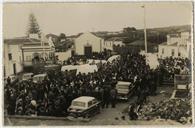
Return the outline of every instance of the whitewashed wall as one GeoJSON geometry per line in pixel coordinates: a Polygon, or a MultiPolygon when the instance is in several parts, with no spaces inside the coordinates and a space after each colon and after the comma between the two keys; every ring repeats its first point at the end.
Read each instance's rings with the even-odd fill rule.
{"type": "Polygon", "coordinates": [[[55,56],[58,56],[58,59],[61,61],[67,60],[70,56],[71,58],[71,49],[65,52],[57,52],[56,51],[55,56]]]}
{"type": "Polygon", "coordinates": [[[92,47],[92,52],[100,52],[102,49],[103,51],[102,46],[102,45],[104,41],[103,39],[96,36],[91,33],[87,32],[89,33],[85,33],[81,35],[77,38],[75,40],[75,50],[76,54],[80,55],[84,55],[84,47],[87,45],[91,45],[92,47]]]}
{"type": "Polygon", "coordinates": [[[18,44],[13,45],[9,44],[6,44],[5,42],[4,47],[4,66],[6,74],[5,78],[6,77],[10,75],[14,74],[13,64],[15,63],[16,65],[16,73],[22,72],[23,68],[22,61],[22,52],[20,48],[20,45],[18,44]],[[12,60],[9,60],[8,55],[10,52],[12,55],[12,60]]]}

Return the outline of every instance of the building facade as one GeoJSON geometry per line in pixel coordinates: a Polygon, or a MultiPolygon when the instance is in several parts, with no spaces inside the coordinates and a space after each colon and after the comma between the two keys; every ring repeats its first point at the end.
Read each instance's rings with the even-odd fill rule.
{"type": "Polygon", "coordinates": [[[175,57],[184,58],[190,58],[191,56],[191,39],[190,32],[182,32],[175,34],[171,34],[167,35],[167,42],[163,43],[158,46],[158,56],[159,58],[172,57],[177,58],[175,57]]]}
{"type": "Polygon", "coordinates": [[[109,38],[104,41],[103,48],[104,49],[112,50],[113,52],[113,47],[116,46],[120,46],[120,47],[125,45],[123,42],[123,38],[117,37],[112,37],[110,38],[109,38]]]}
{"type": "Polygon", "coordinates": [[[54,45],[50,41],[43,38],[39,39],[38,35],[32,34],[27,37],[21,37],[9,39],[5,39],[4,42],[4,60],[3,58],[4,64],[4,75],[5,77],[22,72],[25,66],[32,66],[34,57],[43,57],[48,60],[53,56],[56,54],[54,54],[55,50],[54,45]]]}
{"type": "MultiPolygon", "coordinates": [[[[4,40],[3,56],[4,58],[3,57],[4,71],[4,77],[5,77],[15,74],[22,72],[23,68],[22,61],[22,53],[21,48],[22,44],[19,42],[15,42],[11,40],[6,40],[8,39],[4,40]]],[[[18,39],[17,39],[18,41],[20,40],[18,39]]]]}
{"type": "Polygon", "coordinates": [[[103,36],[98,35],[94,33],[88,32],[86,33],[84,33],[80,35],[80,36],[76,38],[74,44],[75,54],[80,55],[84,55],[88,56],[92,55],[92,53],[96,52],[98,53],[104,51],[104,49],[111,50],[111,51],[113,50],[113,46],[124,46],[125,44],[123,43],[123,39],[119,37],[112,37],[105,39],[105,37],[103,36]]]}
{"type": "Polygon", "coordinates": [[[102,47],[104,40],[105,39],[96,36],[96,35],[93,34],[89,32],[85,33],[84,33],[80,35],[80,36],[76,38],[74,44],[75,42],[75,54],[80,55],[82,55],[91,56],[93,52],[99,52],[103,51],[103,45],[102,47]]]}

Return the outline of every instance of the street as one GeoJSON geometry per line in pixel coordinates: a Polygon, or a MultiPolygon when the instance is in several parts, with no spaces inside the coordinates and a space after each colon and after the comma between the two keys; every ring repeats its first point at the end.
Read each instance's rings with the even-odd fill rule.
{"type": "MultiPolygon", "coordinates": [[[[39,118],[34,117],[30,118],[7,118],[7,116],[4,120],[4,124],[6,125],[21,126],[39,126],[39,125],[43,126],[47,126],[54,125],[63,126],[68,125],[66,126],[73,125],[160,125],[164,124],[169,125],[180,125],[182,124],[169,120],[164,121],[166,120],[155,121],[151,120],[152,121],[137,120],[135,121],[129,120],[127,113],[128,103],[130,102],[134,102],[136,98],[134,97],[133,96],[129,102],[122,101],[120,102],[116,105],[116,108],[110,108],[112,107],[101,109],[101,114],[96,115],[90,119],[85,119],[85,120],[80,118],[76,119],[68,119],[64,117],[64,118],[43,117],[39,118]],[[122,119],[122,117],[123,116],[126,118],[122,119]]],[[[159,87],[157,93],[159,94],[148,98],[149,102],[157,102],[157,101],[166,99],[170,97],[170,93],[172,92],[172,88],[170,87],[159,87]],[[164,91],[169,92],[169,94],[162,94],[159,92],[164,91]]]]}

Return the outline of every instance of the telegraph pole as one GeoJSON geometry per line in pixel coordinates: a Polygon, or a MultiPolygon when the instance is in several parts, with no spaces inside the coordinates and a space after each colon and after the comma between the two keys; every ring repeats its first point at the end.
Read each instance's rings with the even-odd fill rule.
{"type": "Polygon", "coordinates": [[[145,5],[142,6],[142,7],[144,10],[144,35],[145,49],[145,53],[147,53],[147,39],[146,26],[146,12],[145,5]]]}

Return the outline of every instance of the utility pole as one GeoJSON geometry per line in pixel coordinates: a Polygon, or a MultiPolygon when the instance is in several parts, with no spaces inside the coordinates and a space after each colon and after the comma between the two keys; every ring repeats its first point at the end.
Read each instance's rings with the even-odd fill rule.
{"type": "Polygon", "coordinates": [[[146,26],[146,9],[144,4],[142,7],[144,10],[144,35],[145,49],[145,53],[147,53],[147,39],[146,26]]]}

